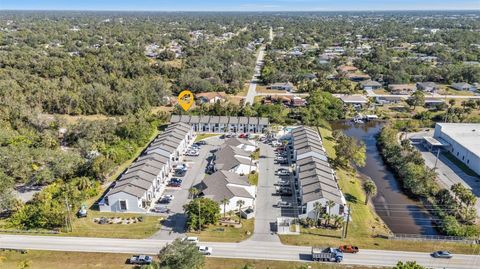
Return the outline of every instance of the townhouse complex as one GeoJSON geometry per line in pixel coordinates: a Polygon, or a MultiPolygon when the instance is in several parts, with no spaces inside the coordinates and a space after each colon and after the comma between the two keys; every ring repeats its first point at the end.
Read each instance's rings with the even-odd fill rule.
{"type": "Polygon", "coordinates": [[[269,125],[269,121],[268,118],[251,117],[223,116],[200,116],[178,115],[172,115],[170,121],[172,123],[176,123],[180,122],[188,124],[192,127],[193,131],[201,133],[201,132],[222,133],[263,133],[269,125]]]}
{"type": "Polygon", "coordinates": [[[99,203],[99,207],[100,211],[123,212],[147,212],[152,205],[152,202],[160,196],[165,187],[165,180],[170,176],[174,166],[184,152],[193,141],[195,136],[190,126],[183,123],[176,123],[168,126],[163,133],[157,136],[140,157],[134,162],[130,166],[111,187],[104,196],[99,203]]]}
{"type": "Polygon", "coordinates": [[[291,159],[294,164],[294,177],[298,185],[300,194],[299,213],[299,218],[310,218],[315,219],[317,212],[314,206],[317,202],[321,204],[324,212],[334,215],[344,216],[346,212],[346,200],[338,185],[334,171],[330,165],[320,136],[318,132],[308,127],[302,126],[294,129],[290,132],[291,140],[291,159]],[[335,202],[333,206],[326,203],[329,201],[335,202]]]}

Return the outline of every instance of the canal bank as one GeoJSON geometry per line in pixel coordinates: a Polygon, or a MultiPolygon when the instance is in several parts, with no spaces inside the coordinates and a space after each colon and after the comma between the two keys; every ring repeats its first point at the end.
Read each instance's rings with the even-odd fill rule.
{"type": "Polygon", "coordinates": [[[365,143],[367,155],[366,166],[357,168],[358,173],[364,178],[370,178],[377,184],[377,195],[372,200],[376,212],[388,226],[393,233],[398,234],[410,234],[433,235],[438,234],[434,226],[435,217],[428,212],[421,202],[410,198],[402,191],[401,183],[396,180],[394,173],[385,165],[376,145],[376,137],[379,133],[384,123],[378,121],[374,121],[358,124],[346,121],[331,123],[333,130],[340,130],[345,134],[365,143]]]}

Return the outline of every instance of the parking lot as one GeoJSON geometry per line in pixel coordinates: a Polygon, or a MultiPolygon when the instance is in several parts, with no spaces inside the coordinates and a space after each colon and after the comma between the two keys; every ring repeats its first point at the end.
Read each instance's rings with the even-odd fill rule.
{"type": "Polygon", "coordinates": [[[255,225],[254,235],[251,240],[262,241],[280,241],[276,235],[276,223],[278,217],[297,217],[296,194],[294,190],[291,195],[280,195],[277,190],[279,186],[280,181],[288,182],[288,186],[293,190],[293,178],[291,171],[288,176],[281,176],[276,173],[280,168],[292,171],[288,162],[282,164],[275,160],[280,154],[276,152],[274,147],[270,144],[260,143],[260,152],[259,179],[256,202],[255,225]],[[278,204],[280,201],[288,203],[285,207],[279,207],[278,204]]]}
{"type": "Polygon", "coordinates": [[[211,137],[205,140],[206,144],[201,146],[198,152],[199,156],[184,156],[183,162],[187,167],[187,171],[183,177],[171,176],[182,180],[181,187],[167,187],[162,195],[173,195],[174,198],[167,204],[161,204],[171,210],[169,214],[160,214],[167,217],[167,218],[162,227],[152,238],[161,239],[169,239],[181,236],[185,233],[186,216],[183,211],[183,206],[189,202],[190,196],[189,190],[194,186],[203,180],[205,173],[205,169],[208,163],[208,158],[212,155],[211,151],[218,148],[224,141],[218,137],[211,137]]]}

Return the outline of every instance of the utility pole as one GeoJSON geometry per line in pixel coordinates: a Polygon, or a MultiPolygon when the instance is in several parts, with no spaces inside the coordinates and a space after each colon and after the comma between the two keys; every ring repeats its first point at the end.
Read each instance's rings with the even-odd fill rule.
{"type": "Polygon", "coordinates": [[[200,204],[200,200],[198,197],[198,233],[200,233],[201,229],[201,219],[200,215],[201,213],[200,204]]]}
{"type": "Polygon", "coordinates": [[[69,205],[67,196],[65,196],[66,215],[65,220],[66,224],[66,228],[67,232],[72,231],[72,227],[70,215],[70,207],[69,205]]]}
{"type": "Polygon", "coordinates": [[[348,209],[347,220],[345,231],[344,238],[347,238],[348,230],[349,223],[351,211],[349,210],[351,210],[350,205],[348,205],[348,209]]]}

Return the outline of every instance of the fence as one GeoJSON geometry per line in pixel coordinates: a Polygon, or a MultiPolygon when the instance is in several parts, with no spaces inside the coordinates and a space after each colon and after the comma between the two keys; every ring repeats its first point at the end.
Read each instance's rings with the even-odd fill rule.
{"type": "Polygon", "coordinates": [[[395,235],[389,237],[389,239],[398,240],[404,240],[425,241],[435,241],[456,242],[461,243],[476,244],[480,244],[480,239],[476,239],[461,237],[453,236],[431,235],[406,234],[393,234],[395,235]]]}

